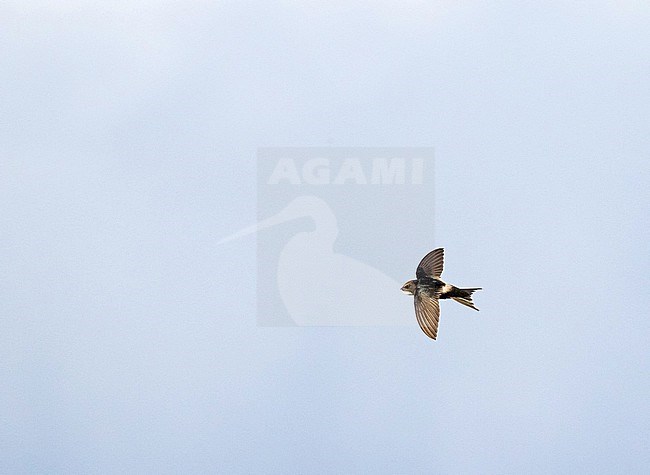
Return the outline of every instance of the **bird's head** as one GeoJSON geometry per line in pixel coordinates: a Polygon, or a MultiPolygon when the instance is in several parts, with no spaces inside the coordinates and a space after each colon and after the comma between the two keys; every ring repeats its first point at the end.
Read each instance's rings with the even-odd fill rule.
{"type": "Polygon", "coordinates": [[[416,288],[416,282],[415,280],[411,280],[407,282],[401,287],[401,291],[405,293],[410,295],[414,295],[416,288]]]}

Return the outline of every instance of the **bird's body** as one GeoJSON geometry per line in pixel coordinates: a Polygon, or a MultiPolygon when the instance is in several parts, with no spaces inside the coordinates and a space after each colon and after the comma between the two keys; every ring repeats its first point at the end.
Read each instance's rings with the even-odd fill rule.
{"type": "Polygon", "coordinates": [[[401,291],[414,296],[416,317],[421,328],[426,335],[435,340],[437,336],[439,317],[439,299],[452,299],[478,311],[472,300],[472,293],[481,288],[460,288],[446,283],[440,279],[444,265],[444,248],[439,248],[432,251],[424,257],[418,266],[416,273],[416,279],[408,281],[402,286],[401,291]]]}

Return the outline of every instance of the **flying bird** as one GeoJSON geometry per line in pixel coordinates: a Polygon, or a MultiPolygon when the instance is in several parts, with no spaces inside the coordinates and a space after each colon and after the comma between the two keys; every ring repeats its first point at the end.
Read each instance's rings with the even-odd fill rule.
{"type": "Polygon", "coordinates": [[[444,248],[437,248],[426,255],[419,264],[416,271],[416,279],[408,281],[402,286],[401,291],[414,296],[415,311],[418,324],[426,335],[435,340],[437,336],[440,312],[439,299],[446,299],[450,298],[477,311],[472,300],[472,293],[482,288],[466,288],[462,289],[446,283],[440,279],[444,264],[444,248]]]}

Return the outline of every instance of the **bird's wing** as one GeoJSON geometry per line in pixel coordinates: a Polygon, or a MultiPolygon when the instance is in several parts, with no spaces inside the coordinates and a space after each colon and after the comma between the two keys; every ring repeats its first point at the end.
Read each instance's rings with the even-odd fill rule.
{"type": "Polygon", "coordinates": [[[417,279],[426,276],[440,277],[443,271],[444,263],[444,248],[437,248],[426,255],[417,267],[416,273],[417,279]]]}
{"type": "Polygon", "coordinates": [[[427,296],[420,292],[417,292],[414,297],[416,318],[421,329],[426,335],[435,340],[437,336],[440,312],[438,299],[427,296]]]}

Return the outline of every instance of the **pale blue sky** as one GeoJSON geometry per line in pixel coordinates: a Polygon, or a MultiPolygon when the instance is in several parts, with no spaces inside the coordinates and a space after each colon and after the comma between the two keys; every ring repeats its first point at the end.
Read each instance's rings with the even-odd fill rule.
{"type": "MultiPolygon", "coordinates": [[[[0,473],[643,473],[650,464],[648,273],[650,269],[650,177],[648,4],[640,1],[566,2],[380,2],[373,7],[353,2],[119,2],[114,5],[45,1],[5,1],[0,8],[0,111],[0,207],[3,222],[0,245],[0,473]],[[403,280],[409,279],[423,253],[438,245],[447,248],[447,277],[486,289],[476,296],[480,314],[444,304],[440,338],[433,343],[416,328],[260,328],[255,325],[255,237],[219,246],[217,240],[256,221],[256,151],[257,147],[326,146],[427,146],[436,148],[435,242],[411,242],[405,232],[402,246],[385,253],[403,253],[403,280]]],[[[415,321],[409,298],[403,297],[406,317],[415,321]]]]}

